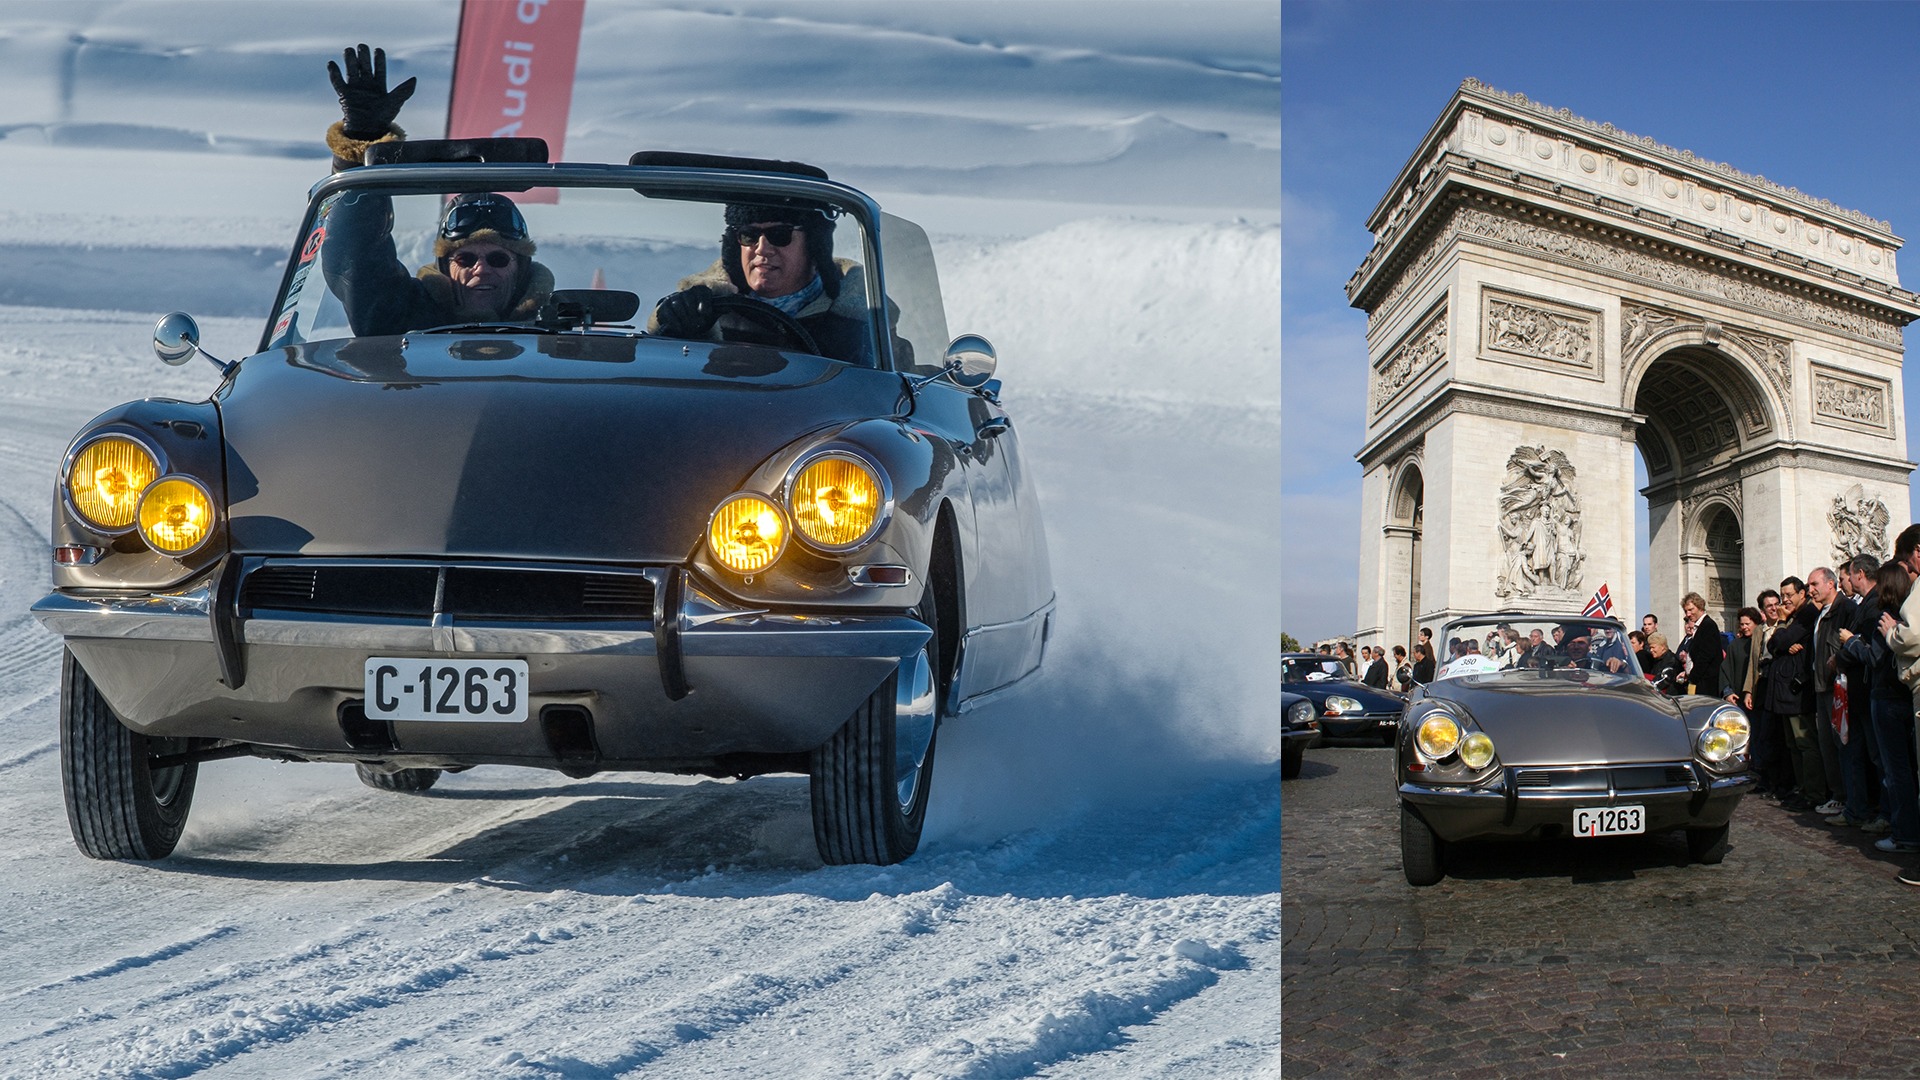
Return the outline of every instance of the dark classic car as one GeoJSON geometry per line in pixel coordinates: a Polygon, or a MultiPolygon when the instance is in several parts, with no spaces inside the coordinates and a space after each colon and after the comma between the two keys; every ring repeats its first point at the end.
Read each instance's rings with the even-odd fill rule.
{"type": "MultiPolygon", "coordinates": [[[[646,152],[627,165],[548,164],[537,140],[418,143],[316,185],[258,353],[228,364],[209,401],[142,400],[110,409],[80,430],[58,472],[52,535],[54,591],[33,612],[65,641],[60,740],[67,806],[78,847],[94,858],[156,859],[175,848],[203,761],[226,757],[352,763],[370,787],[420,792],[445,772],[502,763],[584,776],[607,769],[731,776],[808,773],[817,847],[827,863],[895,863],[917,849],[941,727],[1039,670],[1055,603],[1037,501],[982,338],[950,338],[927,236],[819,170],[790,163],[646,152]],[[547,279],[537,307],[438,325],[393,326],[371,281],[445,275],[455,207],[478,200],[547,279]],[[677,337],[646,328],[653,301],[720,267],[729,244],[786,246],[793,229],[736,225],[763,216],[817,223],[806,251],[834,259],[832,356],[797,317],[750,295],[704,296],[711,327],[677,337]],[[352,225],[360,247],[332,243],[352,225]]],[[[202,354],[192,319],[174,314],[156,328],[155,349],[171,364],[202,354]]]]}
{"type": "Polygon", "coordinates": [[[1343,664],[1333,657],[1315,652],[1283,653],[1282,691],[1307,697],[1312,702],[1320,721],[1320,733],[1327,738],[1378,738],[1383,746],[1392,744],[1405,701],[1399,694],[1370,687],[1349,676],[1343,664]]]}
{"type": "Polygon", "coordinates": [[[1320,722],[1313,702],[1306,697],[1282,691],[1281,700],[1283,723],[1282,779],[1295,779],[1301,771],[1305,751],[1318,743],[1320,722]]]}
{"type": "Polygon", "coordinates": [[[1748,785],[1749,724],[1743,711],[1718,699],[1701,696],[1666,697],[1651,686],[1639,669],[1624,626],[1613,619],[1516,614],[1462,618],[1444,628],[1450,658],[1427,684],[1412,693],[1398,732],[1397,778],[1404,874],[1412,885],[1432,885],[1445,875],[1449,845],[1476,839],[1594,838],[1684,830],[1692,859],[1717,864],[1727,851],[1730,816],[1748,785]]]}

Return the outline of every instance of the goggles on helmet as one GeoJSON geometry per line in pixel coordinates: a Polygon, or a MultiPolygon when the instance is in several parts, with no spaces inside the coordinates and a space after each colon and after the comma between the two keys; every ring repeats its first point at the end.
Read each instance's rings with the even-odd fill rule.
{"type": "Polygon", "coordinates": [[[440,237],[449,240],[464,240],[478,231],[491,230],[508,240],[518,241],[528,239],[528,230],[523,217],[513,202],[501,196],[488,194],[456,202],[447,209],[439,229],[440,237]]]}

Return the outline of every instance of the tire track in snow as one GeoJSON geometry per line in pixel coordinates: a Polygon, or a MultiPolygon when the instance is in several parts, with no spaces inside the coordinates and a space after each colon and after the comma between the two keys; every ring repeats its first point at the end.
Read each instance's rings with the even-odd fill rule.
{"type": "Polygon", "coordinates": [[[62,987],[98,980],[181,956],[209,942],[217,940],[238,932],[235,926],[219,926],[201,933],[148,951],[119,958],[90,970],[0,996],[0,1003],[52,991],[62,987]]]}

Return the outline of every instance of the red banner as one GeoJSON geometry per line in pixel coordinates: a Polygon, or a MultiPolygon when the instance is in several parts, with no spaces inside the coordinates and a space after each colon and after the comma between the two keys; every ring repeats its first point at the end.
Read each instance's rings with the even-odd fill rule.
{"type": "MultiPolygon", "coordinates": [[[[547,141],[550,161],[564,160],[564,140],[574,80],[586,0],[463,0],[447,129],[447,138],[538,137],[547,141]]],[[[550,189],[514,196],[523,201],[555,202],[557,194],[550,189]]]]}

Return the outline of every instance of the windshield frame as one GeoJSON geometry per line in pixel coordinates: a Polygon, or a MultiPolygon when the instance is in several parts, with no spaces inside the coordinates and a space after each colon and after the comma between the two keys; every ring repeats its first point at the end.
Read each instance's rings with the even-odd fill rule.
{"type": "MultiPolygon", "coordinates": [[[[267,352],[291,286],[303,270],[302,255],[322,207],[336,194],[348,191],[383,191],[390,194],[449,194],[485,191],[513,192],[542,188],[629,189],[645,197],[689,201],[759,195],[807,199],[832,204],[856,221],[861,231],[861,260],[866,273],[869,330],[881,370],[899,370],[890,335],[878,331],[887,324],[884,309],[886,295],[885,266],[879,251],[880,208],[864,193],[840,183],[789,174],[672,166],[623,166],[571,163],[527,165],[456,163],[366,166],[336,173],[313,185],[255,352],[267,352]]],[[[528,335],[541,332],[528,325],[528,335]]]]}
{"type": "MultiPolygon", "coordinates": [[[[1628,628],[1617,618],[1582,615],[1532,612],[1506,612],[1460,617],[1445,623],[1435,639],[1436,650],[1446,650],[1445,643],[1457,638],[1477,642],[1489,631],[1505,626],[1517,628],[1526,624],[1574,625],[1605,631],[1617,638],[1621,669],[1615,670],[1579,668],[1597,674],[1643,681],[1646,677],[1627,638],[1628,628]]],[[[1444,674],[1454,658],[1436,655],[1435,682],[1473,675],[1494,675],[1538,670],[1533,663],[1444,674]]],[[[1556,662],[1550,670],[1575,670],[1574,665],[1563,665],[1556,662]]],[[[1568,657],[1566,650],[1555,645],[1549,647],[1563,659],[1568,657]]],[[[1520,643],[1524,646],[1528,634],[1521,632],[1520,643]]],[[[1586,655],[1597,657],[1601,655],[1597,650],[1586,655]]]]}

